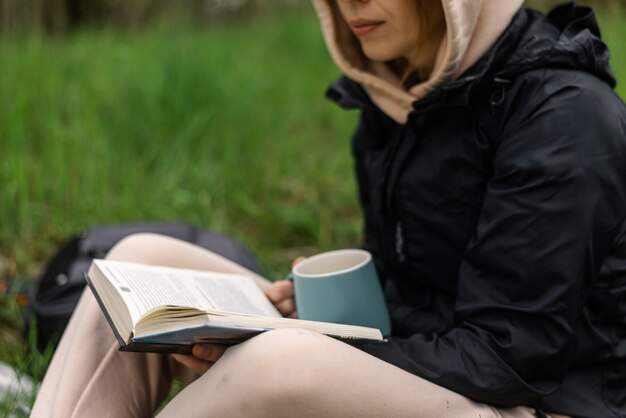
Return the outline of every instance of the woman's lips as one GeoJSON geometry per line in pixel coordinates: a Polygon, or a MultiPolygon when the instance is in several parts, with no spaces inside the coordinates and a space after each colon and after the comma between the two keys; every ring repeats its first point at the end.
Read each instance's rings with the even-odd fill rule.
{"type": "Polygon", "coordinates": [[[349,22],[351,28],[353,32],[356,36],[362,36],[367,34],[375,30],[385,22],[380,21],[358,18],[358,19],[354,19],[349,22]]]}

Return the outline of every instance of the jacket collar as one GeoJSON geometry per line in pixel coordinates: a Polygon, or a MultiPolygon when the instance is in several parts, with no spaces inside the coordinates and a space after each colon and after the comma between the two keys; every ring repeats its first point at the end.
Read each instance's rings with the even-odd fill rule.
{"type": "MultiPolygon", "coordinates": [[[[420,113],[445,106],[460,106],[469,104],[473,93],[485,87],[490,87],[502,80],[510,80],[520,73],[531,69],[550,67],[580,69],[594,74],[611,86],[615,87],[615,79],[609,65],[609,50],[602,41],[593,10],[589,7],[579,6],[569,3],[556,8],[545,17],[536,11],[523,9],[517,13],[509,26],[490,49],[471,67],[456,80],[443,85],[424,97],[413,102],[413,111],[420,113]]],[[[327,96],[344,108],[377,108],[366,92],[358,83],[344,76],[335,82],[327,92],[327,96]]]]}

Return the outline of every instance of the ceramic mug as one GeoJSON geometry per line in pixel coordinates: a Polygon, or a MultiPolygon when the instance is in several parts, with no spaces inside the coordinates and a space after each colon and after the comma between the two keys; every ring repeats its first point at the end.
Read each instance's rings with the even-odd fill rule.
{"type": "Polygon", "coordinates": [[[297,311],[300,319],[366,326],[380,329],[383,335],[389,335],[391,328],[389,315],[381,286],[371,254],[365,250],[353,249],[344,249],[319,254],[305,259],[294,266],[289,276],[294,280],[297,311]]]}

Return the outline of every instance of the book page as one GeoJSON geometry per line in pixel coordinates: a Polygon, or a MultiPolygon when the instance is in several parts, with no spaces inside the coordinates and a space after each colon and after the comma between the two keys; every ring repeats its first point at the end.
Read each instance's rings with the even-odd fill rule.
{"type": "Polygon", "coordinates": [[[278,317],[282,317],[250,276],[153,266],[104,260],[95,260],[94,262],[108,279],[122,297],[129,309],[133,322],[137,321],[143,314],[154,308],[165,305],[173,305],[191,307],[202,310],[211,310],[278,317]]]}

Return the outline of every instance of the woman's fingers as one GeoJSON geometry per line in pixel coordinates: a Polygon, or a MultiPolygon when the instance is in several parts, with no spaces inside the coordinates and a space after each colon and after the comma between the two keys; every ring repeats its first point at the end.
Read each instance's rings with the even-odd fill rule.
{"type": "Polygon", "coordinates": [[[266,295],[268,298],[282,315],[286,317],[296,317],[295,312],[294,286],[292,281],[288,280],[283,280],[273,283],[266,291],[266,295]]]}
{"type": "MultiPolygon", "coordinates": [[[[283,316],[293,318],[297,318],[296,305],[294,295],[294,285],[292,280],[281,280],[273,283],[265,292],[268,298],[283,316]]],[[[304,260],[306,257],[297,257],[291,265],[295,266],[304,260]]]]}
{"type": "Polygon", "coordinates": [[[191,370],[197,375],[203,375],[223,354],[226,351],[227,347],[219,345],[209,344],[195,344],[192,350],[192,355],[173,354],[173,358],[191,370]]]}
{"type": "Polygon", "coordinates": [[[227,348],[226,346],[213,344],[195,344],[192,351],[193,356],[199,359],[211,362],[215,362],[223,355],[227,348]]]}
{"type": "Polygon", "coordinates": [[[292,268],[294,267],[301,262],[307,258],[303,256],[300,256],[295,259],[292,264],[292,268]]]}
{"type": "Polygon", "coordinates": [[[214,363],[204,360],[199,359],[193,356],[188,355],[176,354],[172,354],[173,358],[180,363],[191,370],[195,374],[199,376],[205,373],[214,363]]]}
{"type": "Polygon", "coordinates": [[[276,305],[278,303],[287,299],[294,297],[294,289],[293,282],[289,280],[282,280],[273,283],[266,291],[266,295],[272,303],[276,305]]]}
{"type": "Polygon", "coordinates": [[[293,297],[281,301],[276,303],[275,302],[275,306],[282,315],[286,317],[295,317],[296,306],[295,305],[295,300],[293,297]]]}

